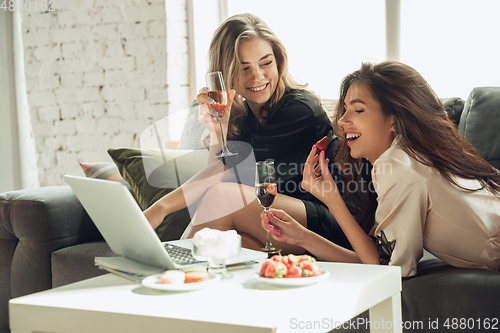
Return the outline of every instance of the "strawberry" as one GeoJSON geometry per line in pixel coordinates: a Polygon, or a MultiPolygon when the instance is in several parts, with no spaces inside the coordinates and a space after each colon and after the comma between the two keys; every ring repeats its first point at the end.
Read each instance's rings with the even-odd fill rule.
{"type": "Polygon", "coordinates": [[[303,262],[306,261],[311,262],[315,262],[316,260],[312,257],[309,255],[304,255],[306,254],[302,255],[299,259],[299,262],[303,262]]]}
{"type": "Polygon", "coordinates": [[[265,276],[265,273],[267,269],[267,267],[271,265],[274,266],[274,261],[273,261],[270,259],[268,259],[263,265],[262,267],[259,275],[263,277],[265,276]]]}
{"type": "Polygon", "coordinates": [[[214,110],[218,112],[218,116],[221,117],[224,115],[227,109],[227,105],[216,103],[214,103],[210,105],[214,110]]]}
{"type": "Polygon", "coordinates": [[[287,271],[287,269],[286,265],[281,262],[276,262],[268,259],[265,263],[261,269],[260,276],[262,276],[268,278],[282,278],[286,275],[287,271]]]}
{"type": "Polygon", "coordinates": [[[287,268],[291,266],[293,263],[290,261],[289,256],[283,256],[281,260],[281,261],[287,268]]]}
{"type": "Polygon", "coordinates": [[[317,276],[321,274],[321,269],[314,258],[308,255],[297,256],[291,254],[286,256],[276,255],[266,260],[261,268],[259,275],[268,278],[296,278],[317,276]]]}
{"type": "Polygon", "coordinates": [[[302,276],[304,277],[308,277],[317,276],[321,274],[321,271],[318,265],[314,262],[308,262],[304,261],[306,262],[302,262],[302,276]]]}
{"type": "Polygon", "coordinates": [[[317,150],[324,151],[327,149],[327,140],[328,140],[326,136],[321,139],[321,140],[316,143],[316,146],[317,150]]]}
{"type": "Polygon", "coordinates": [[[264,272],[264,277],[269,278],[273,278],[275,277],[276,267],[276,262],[271,261],[270,264],[267,265],[264,272]]]}
{"type": "Polygon", "coordinates": [[[268,185],[266,189],[268,193],[273,194],[271,195],[276,195],[277,193],[277,185],[275,184],[272,184],[268,185]]]}
{"type": "Polygon", "coordinates": [[[283,278],[287,273],[287,269],[286,265],[281,262],[277,262],[275,265],[274,279],[275,278],[283,278]]]}
{"type": "Polygon", "coordinates": [[[302,269],[298,266],[294,264],[292,264],[289,268],[288,266],[288,270],[285,276],[283,277],[288,278],[298,278],[302,277],[302,269]]]}

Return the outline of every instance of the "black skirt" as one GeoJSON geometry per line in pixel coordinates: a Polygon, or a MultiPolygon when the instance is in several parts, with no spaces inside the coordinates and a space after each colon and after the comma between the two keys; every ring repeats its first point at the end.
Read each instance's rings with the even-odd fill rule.
{"type": "Polygon", "coordinates": [[[350,250],[353,250],[351,245],[338,223],[326,206],[319,202],[304,200],[303,201],[306,208],[307,220],[307,228],[334,243],[350,250]]]}

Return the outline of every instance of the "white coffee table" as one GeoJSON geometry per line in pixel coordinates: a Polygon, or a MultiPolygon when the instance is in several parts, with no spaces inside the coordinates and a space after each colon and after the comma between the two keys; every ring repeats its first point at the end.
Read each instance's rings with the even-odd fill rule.
{"type": "Polygon", "coordinates": [[[150,289],[111,274],[101,276],[58,288],[14,299],[9,302],[10,324],[12,333],[37,332],[132,332],[239,332],[326,332],[369,309],[369,322],[354,322],[359,327],[369,325],[374,332],[401,332],[401,279],[399,267],[330,263],[321,262],[322,269],[330,271],[330,277],[316,284],[304,287],[282,288],[256,281],[255,276],[260,264],[232,271],[235,277],[221,281],[204,289],[188,292],[167,292],[150,289]]]}

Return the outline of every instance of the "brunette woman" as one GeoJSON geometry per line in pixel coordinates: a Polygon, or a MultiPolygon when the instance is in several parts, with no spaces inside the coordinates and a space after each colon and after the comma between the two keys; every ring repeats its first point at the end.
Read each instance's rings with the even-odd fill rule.
{"type": "Polygon", "coordinates": [[[475,149],[459,135],[456,126],[450,121],[442,103],[421,75],[411,67],[398,62],[390,61],[374,65],[364,63],[360,69],[345,77],[342,83],[334,123],[344,146],[337,156],[343,168],[347,168],[365,158],[373,165],[372,176],[379,206],[371,220],[371,229],[367,235],[349,213],[329,173],[324,155],[313,148],[308,158],[302,186],[327,205],[330,211],[337,220],[355,251],[343,248],[304,228],[283,210],[274,210],[272,216],[261,216],[265,229],[271,224],[273,228],[281,231],[280,239],[306,249],[325,260],[396,265],[401,266],[402,276],[407,277],[417,274],[417,265],[425,249],[449,264],[459,267],[500,270],[500,173],[481,157],[475,149]],[[318,178],[313,169],[316,162],[322,173],[318,178]]]}

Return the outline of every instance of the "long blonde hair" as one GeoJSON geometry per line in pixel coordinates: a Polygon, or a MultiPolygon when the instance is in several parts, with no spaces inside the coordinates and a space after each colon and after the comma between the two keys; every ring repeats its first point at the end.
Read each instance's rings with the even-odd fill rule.
{"type": "Polygon", "coordinates": [[[242,76],[238,52],[238,48],[246,41],[256,38],[261,38],[267,41],[271,44],[276,61],[278,72],[278,83],[274,93],[266,104],[261,109],[261,116],[265,123],[273,109],[287,91],[291,89],[299,89],[307,87],[297,83],[288,72],[288,59],[286,51],[282,43],[279,39],[262,20],[253,14],[246,13],[232,16],[222,23],[215,32],[209,48],[209,72],[217,71],[221,71],[224,77],[225,83],[227,89],[235,89],[237,93],[232,104],[231,115],[230,121],[228,127],[228,140],[237,140],[241,132],[236,123],[241,123],[236,119],[247,116],[246,114],[243,98],[238,92],[244,89],[242,85],[242,76]]]}

